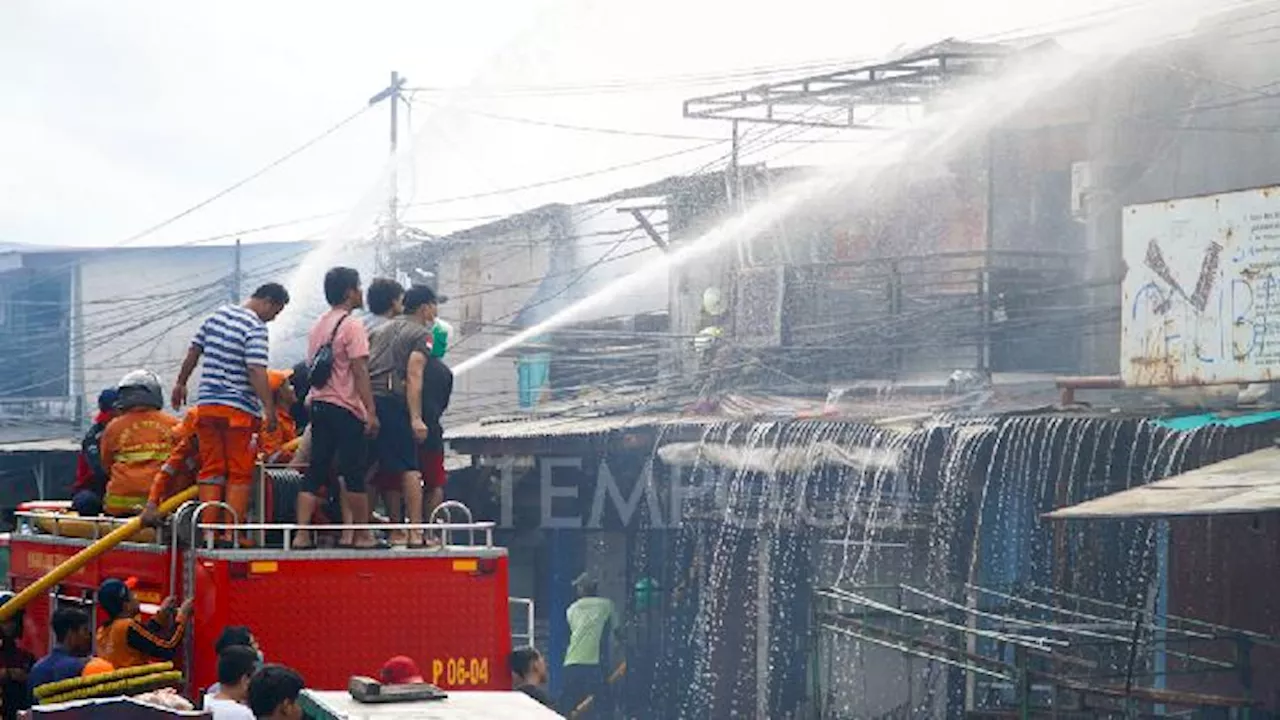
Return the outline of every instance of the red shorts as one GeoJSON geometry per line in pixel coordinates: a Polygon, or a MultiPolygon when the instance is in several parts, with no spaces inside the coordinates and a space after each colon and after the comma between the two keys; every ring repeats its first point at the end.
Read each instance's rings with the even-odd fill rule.
{"type": "Polygon", "coordinates": [[[419,449],[419,456],[420,467],[423,479],[423,484],[426,489],[439,489],[445,486],[447,479],[447,475],[444,464],[444,450],[431,450],[419,449]]]}
{"type": "Polygon", "coordinates": [[[403,475],[399,473],[385,472],[379,470],[375,472],[371,481],[372,486],[378,490],[383,491],[390,491],[397,492],[402,490],[403,486],[403,475]]]}

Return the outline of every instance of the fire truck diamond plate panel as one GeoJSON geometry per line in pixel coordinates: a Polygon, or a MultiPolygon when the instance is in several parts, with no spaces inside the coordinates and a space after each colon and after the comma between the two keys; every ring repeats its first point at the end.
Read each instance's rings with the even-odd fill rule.
{"type": "Polygon", "coordinates": [[[243,624],[253,628],[269,660],[297,667],[312,687],[343,688],[352,674],[375,676],[383,663],[394,655],[407,655],[416,661],[427,680],[447,689],[466,690],[509,689],[510,679],[505,664],[511,646],[506,581],[506,556],[484,559],[449,557],[408,559],[284,560],[256,570],[231,563],[229,568],[213,568],[198,581],[212,583],[227,602],[224,624],[243,624]]]}
{"type": "Polygon", "coordinates": [[[1123,252],[1126,274],[1122,284],[1121,374],[1126,386],[1137,387],[1263,382],[1280,379],[1280,288],[1277,284],[1277,270],[1280,266],[1280,186],[1126,207],[1123,212],[1123,252]]]}

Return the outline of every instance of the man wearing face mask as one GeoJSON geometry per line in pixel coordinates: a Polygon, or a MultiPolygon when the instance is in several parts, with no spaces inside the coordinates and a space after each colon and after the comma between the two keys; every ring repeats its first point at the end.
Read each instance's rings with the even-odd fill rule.
{"type": "Polygon", "coordinates": [[[432,348],[423,370],[421,407],[423,419],[428,429],[427,435],[419,450],[419,459],[426,499],[425,516],[429,518],[431,513],[444,499],[444,489],[447,479],[444,461],[445,444],[442,417],[448,408],[453,388],[453,373],[443,360],[448,347],[451,329],[447,322],[437,319],[434,324],[432,348]]]}

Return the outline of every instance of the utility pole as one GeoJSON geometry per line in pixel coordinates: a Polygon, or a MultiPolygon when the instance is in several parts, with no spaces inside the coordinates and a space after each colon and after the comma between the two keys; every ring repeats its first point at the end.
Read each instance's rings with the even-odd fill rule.
{"type": "Polygon", "coordinates": [[[369,99],[369,106],[375,105],[385,100],[390,100],[390,152],[391,164],[389,172],[389,187],[387,217],[382,230],[383,236],[376,253],[377,272],[383,276],[396,277],[398,273],[397,262],[399,239],[397,169],[398,127],[398,107],[403,98],[402,92],[406,79],[393,70],[390,77],[390,85],[369,99]]]}

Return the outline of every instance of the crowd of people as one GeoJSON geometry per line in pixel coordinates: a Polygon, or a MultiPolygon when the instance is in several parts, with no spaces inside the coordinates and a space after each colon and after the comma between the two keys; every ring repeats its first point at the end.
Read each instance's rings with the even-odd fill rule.
{"type": "MultiPolygon", "coordinates": [[[[159,525],[162,501],[196,484],[201,502],[221,502],[231,509],[233,518],[210,509],[200,520],[209,523],[243,521],[251,508],[255,465],[260,462],[305,466],[305,478],[296,503],[296,522],[303,527],[319,523],[352,525],[336,539],[340,547],[368,549],[394,545],[422,548],[439,542],[418,529],[391,531],[385,540],[366,528],[380,500],[391,522],[418,524],[442,501],[445,479],[442,417],[452,395],[453,375],[443,360],[450,330],[436,315],[443,298],[426,285],[405,288],[393,279],[375,278],[365,294],[358,271],[336,266],[324,275],[324,293],[330,307],[310,328],[306,358],[289,368],[269,368],[268,326],[291,302],[286,288],[274,282],[261,285],[244,304],[223,306],[204,320],[192,341],[167,401],[173,412],[186,410],[182,419],[168,411],[161,379],[149,370],[135,370],[101,393],[95,422],[83,439],[71,508],[81,515],[141,516],[145,526],[159,525]],[[201,371],[193,402],[188,386],[198,367],[201,371]]],[[[318,540],[304,529],[294,536],[293,549],[313,548],[318,540]]],[[[232,543],[232,532],[209,532],[205,540],[224,545],[232,543]]]]}

